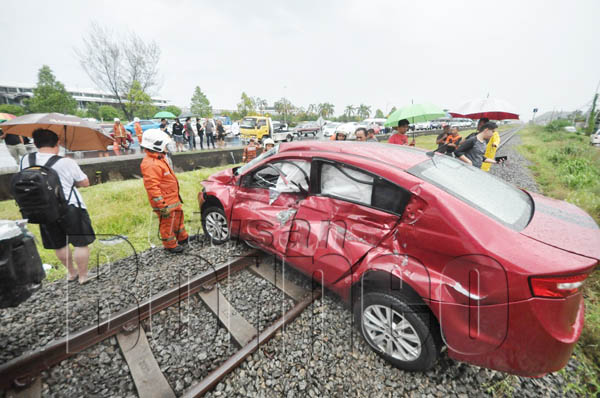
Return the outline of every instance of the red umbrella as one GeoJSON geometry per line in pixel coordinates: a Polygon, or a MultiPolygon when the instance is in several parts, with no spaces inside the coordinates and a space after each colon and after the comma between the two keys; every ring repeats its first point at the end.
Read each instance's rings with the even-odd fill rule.
{"type": "Polygon", "coordinates": [[[519,115],[517,114],[515,109],[511,104],[504,100],[495,98],[488,98],[482,99],[477,99],[469,101],[463,104],[449,113],[454,117],[463,117],[473,119],[480,119],[485,117],[491,120],[519,119],[519,115]]]}

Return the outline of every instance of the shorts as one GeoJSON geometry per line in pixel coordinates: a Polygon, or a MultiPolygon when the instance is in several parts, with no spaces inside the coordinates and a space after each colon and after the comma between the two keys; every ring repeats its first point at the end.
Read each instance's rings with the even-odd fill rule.
{"type": "Polygon", "coordinates": [[[173,135],[173,137],[176,143],[184,143],[184,136],[182,135],[173,135]]]}
{"type": "Polygon", "coordinates": [[[92,227],[91,221],[87,210],[70,204],[66,213],[62,218],[51,224],[40,224],[40,231],[43,245],[45,249],[59,249],[64,247],[69,243],[76,247],[85,247],[95,241],[95,233],[92,227]]]}

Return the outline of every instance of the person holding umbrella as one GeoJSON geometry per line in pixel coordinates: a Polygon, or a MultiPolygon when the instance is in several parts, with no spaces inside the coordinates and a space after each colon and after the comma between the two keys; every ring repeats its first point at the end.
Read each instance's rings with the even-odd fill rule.
{"type": "Polygon", "coordinates": [[[399,121],[398,120],[398,124],[396,128],[396,133],[391,136],[388,143],[392,144],[401,145],[408,145],[408,138],[406,133],[409,129],[409,122],[407,119],[403,119],[399,121]]]}
{"type": "Polygon", "coordinates": [[[76,188],[90,186],[89,179],[74,160],[57,156],[59,152],[59,138],[57,134],[47,129],[38,129],[33,132],[34,145],[38,148],[38,153],[23,157],[21,164],[21,170],[34,165],[48,165],[57,172],[62,190],[67,201],[68,207],[64,215],[56,221],[48,224],[40,224],[40,233],[44,248],[54,250],[57,257],[67,268],[67,278],[69,282],[78,279],[80,284],[88,283],[88,264],[90,253],[89,245],[95,240],[95,233],[82,196],[76,188]],[[72,253],[69,244],[75,246],[72,253]],[[72,265],[74,259],[77,269],[72,265]]]}

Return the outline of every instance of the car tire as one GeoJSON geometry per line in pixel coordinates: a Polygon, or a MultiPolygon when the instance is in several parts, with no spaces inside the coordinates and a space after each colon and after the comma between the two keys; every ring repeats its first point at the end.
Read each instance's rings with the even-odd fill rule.
{"type": "Polygon", "coordinates": [[[442,343],[439,326],[437,321],[425,303],[421,302],[417,304],[415,298],[411,299],[401,293],[367,292],[362,299],[357,299],[354,305],[354,315],[359,329],[367,344],[381,357],[397,368],[408,371],[425,371],[434,366],[440,354],[442,343]],[[404,322],[403,333],[404,337],[394,336],[394,330],[389,334],[390,330],[386,327],[391,318],[392,324],[397,326],[404,322]],[[384,323],[377,323],[387,319],[384,323]]]}
{"type": "Polygon", "coordinates": [[[292,142],[293,140],[293,136],[290,134],[288,134],[286,138],[287,143],[288,142],[292,142]]]}
{"type": "Polygon", "coordinates": [[[202,227],[205,234],[210,240],[213,243],[219,245],[225,243],[230,237],[230,233],[228,223],[224,212],[222,208],[214,206],[212,206],[205,209],[202,213],[202,227]]]}

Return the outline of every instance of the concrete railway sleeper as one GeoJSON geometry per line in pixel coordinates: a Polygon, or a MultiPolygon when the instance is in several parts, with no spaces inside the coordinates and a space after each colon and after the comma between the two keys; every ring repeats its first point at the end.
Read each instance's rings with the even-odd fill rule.
{"type": "Polygon", "coordinates": [[[6,396],[23,397],[41,397],[41,373],[101,342],[115,336],[139,396],[176,397],[175,393],[160,368],[146,336],[142,321],[195,295],[203,302],[218,319],[219,324],[225,327],[240,349],[205,377],[184,392],[184,397],[199,397],[212,389],[216,384],[237,367],[250,355],[275,335],[277,331],[292,321],[321,296],[321,289],[308,290],[277,274],[273,264],[269,264],[260,252],[253,250],[240,257],[222,264],[178,286],[162,292],[135,307],[126,309],[94,326],[80,330],[67,337],[55,340],[42,348],[9,361],[0,366],[0,389],[6,390],[6,396]],[[259,330],[241,316],[217,287],[219,282],[244,269],[267,281],[296,304],[273,323],[259,330]]]}

